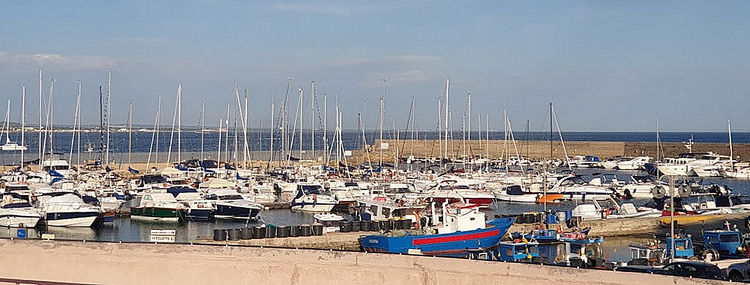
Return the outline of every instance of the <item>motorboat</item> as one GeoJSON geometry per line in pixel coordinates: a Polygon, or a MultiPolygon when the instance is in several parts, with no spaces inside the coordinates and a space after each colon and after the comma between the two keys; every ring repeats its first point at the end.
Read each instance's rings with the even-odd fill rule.
{"type": "Polygon", "coordinates": [[[0,226],[7,227],[36,227],[37,223],[42,217],[38,210],[31,205],[28,200],[17,194],[13,193],[7,193],[2,195],[2,201],[0,201],[0,226]]]}
{"type": "Polygon", "coordinates": [[[182,216],[185,221],[210,221],[213,217],[214,211],[214,207],[211,201],[204,199],[196,189],[191,187],[184,186],[180,187],[173,187],[167,190],[168,193],[174,196],[176,201],[182,205],[182,216]]]}
{"type": "Polygon", "coordinates": [[[616,156],[605,161],[601,162],[601,166],[605,169],[616,169],[618,165],[618,163],[632,160],[632,157],[628,157],[616,156]]]}
{"type": "Polygon", "coordinates": [[[65,192],[52,192],[37,197],[37,204],[48,226],[77,227],[90,227],[96,220],[99,216],[101,209],[100,207],[86,204],[81,197],[73,193],[65,192]]]}
{"type": "Polygon", "coordinates": [[[572,157],[574,158],[569,161],[571,167],[578,168],[601,168],[601,162],[599,158],[600,157],[588,155],[585,156],[579,155],[572,157]]]}
{"type": "Polygon", "coordinates": [[[495,199],[499,201],[509,202],[514,203],[535,203],[539,197],[541,193],[537,192],[533,192],[525,189],[520,185],[509,185],[495,192],[495,199]]]}
{"type": "Polygon", "coordinates": [[[214,217],[218,219],[228,219],[251,220],[257,219],[257,218],[263,207],[262,205],[244,198],[241,194],[234,190],[222,189],[214,190],[205,195],[204,198],[213,202],[215,210],[214,217]]]}
{"type": "Polygon", "coordinates": [[[451,203],[461,202],[474,204],[484,208],[490,206],[496,197],[487,191],[481,191],[474,189],[466,184],[457,182],[456,180],[445,180],[440,183],[437,190],[428,193],[430,200],[439,203],[447,201],[451,203]]]}
{"type": "Polygon", "coordinates": [[[324,228],[323,228],[325,233],[333,232],[337,232],[340,230],[340,226],[344,219],[342,216],[330,213],[318,213],[313,216],[316,222],[317,223],[322,224],[324,228]]]}
{"type": "Polygon", "coordinates": [[[323,194],[323,188],[320,184],[312,183],[297,183],[297,191],[295,196],[291,201],[291,209],[296,211],[309,212],[329,212],[339,203],[333,197],[323,194]]]}
{"type": "Polygon", "coordinates": [[[653,197],[653,191],[660,191],[665,192],[664,188],[666,187],[665,183],[657,180],[652,176],[648,175],[633,175],[630,182],[619,189],[620,196],[628,199],[635,198],[640,198],[649,199],[653,197]]]}
{"type": "Polygon", "coordinates": [[[616,169],[623,170],[641,170],[645,169],[645,165],[653,160],[653,158],[646,156],[638,156],[640,157],[636,157],[629,160],[625,160],[617,162],[616,167],[616,169]]]}
{"type": "Polygon", "coordinates": [[[600,201],[594,200],[590,203],[576,206],[572,212],[572,217],[585,221],[590,220],[615,219],[625,218],[648,217],[658,217],[662,215],[662,211],[655,209],[649,209],[641,208],[641,210],[637,209],[632,203],[625,203],[621,205],[617,203],[614,199],[610,198],[608,199],[610,206],[604,206],[600,201]]]}
{"type": "Polygon", "coordinates": [[[140,219],[164,222],[178,222],[180,219],[180,214],[184,207],[176,199],[171,193],[144,193],[140,200],[139,206],[131,208],[131,219],[140,219]]]}
{"type": "Polygon", "coordinates": [[[614,190],[608,187],[600,185],[593,185],[586,182],[578,175],[570,175],[559,180],[546,194],[558,194],[563,196],[559,199],[577,201],[585,201],[607,199],[617,193],[614,190]]]}

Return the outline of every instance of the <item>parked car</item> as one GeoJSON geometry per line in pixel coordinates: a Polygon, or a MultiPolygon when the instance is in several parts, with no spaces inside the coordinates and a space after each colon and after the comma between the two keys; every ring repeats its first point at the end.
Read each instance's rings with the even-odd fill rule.
{"type": "Polygon", "coordinates": [[[699,278],[723,280],[725,279],[725,275],[719,267],[714,264],[701,261],[678,261],[670,263],[659,269],[654,269],[653,273],[660,274],[677,276],[699,278]]]}
{"type": "Polygon", "coordinates": [[[744,262],[732,264],[726,270],[726,275],[728,279],[734,282],[741,281],[745,281],[750,280],[750,260],[744,262]]]}

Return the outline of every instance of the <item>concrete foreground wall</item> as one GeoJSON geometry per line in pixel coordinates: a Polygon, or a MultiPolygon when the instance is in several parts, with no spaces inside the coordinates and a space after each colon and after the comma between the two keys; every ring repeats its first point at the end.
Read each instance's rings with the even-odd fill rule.
{"type": "Polygon", "coordinates": [[[592,270],[509,263],[413,256],[404,256],[367,253],[195,245],[133,244],[24,240],[0,240],[0,278],[9,278],[84,283],[115,284],[344,284],[511,284],[620,284],[624,285],[643,284],[723,284],[717,281],[695,280],[665,276],[592,270]]]}

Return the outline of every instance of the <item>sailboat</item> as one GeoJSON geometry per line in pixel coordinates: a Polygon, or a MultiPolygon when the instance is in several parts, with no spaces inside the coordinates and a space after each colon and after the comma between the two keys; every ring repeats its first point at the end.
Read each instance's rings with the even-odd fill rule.
{"type": "Polygon", "coordinates": [[[4,125],[2,130],[5,134],[6,141],[4,145],[0,146],[0,150],[5,151],[16,151],[27,150],[27,146],[20,145],[10,140],[10,107],[11,101],[9,98],[8,102],[4,125]]]}

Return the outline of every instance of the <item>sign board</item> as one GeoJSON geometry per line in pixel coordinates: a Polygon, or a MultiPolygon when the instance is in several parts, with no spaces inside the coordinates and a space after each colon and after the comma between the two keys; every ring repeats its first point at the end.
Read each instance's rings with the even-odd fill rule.
{"type": "Polygon", "coordinates": [[[380,145],[380,149],[383,150],[388,150],[389,148],[389,143],[381,143],[380,145]]]}
{"type": "Polygon", "coordinates": [[[55,235],[53,234],[42,234],[41,238],[43,238],[41,239],[51,240],[55,239],[55,235]]]}
{"type": "Polygon", "coordinates": [[[150,242],[175,243],[175,239],[176,231],[174,230],[151,230],[150,233],[150,242]]]}
{"type": "Polygon", "coordinates": [[[25,239],[27,236],[27,230],[22,228],[19,228],[17,231],[17,237],[21,239],[25,239]]]}

